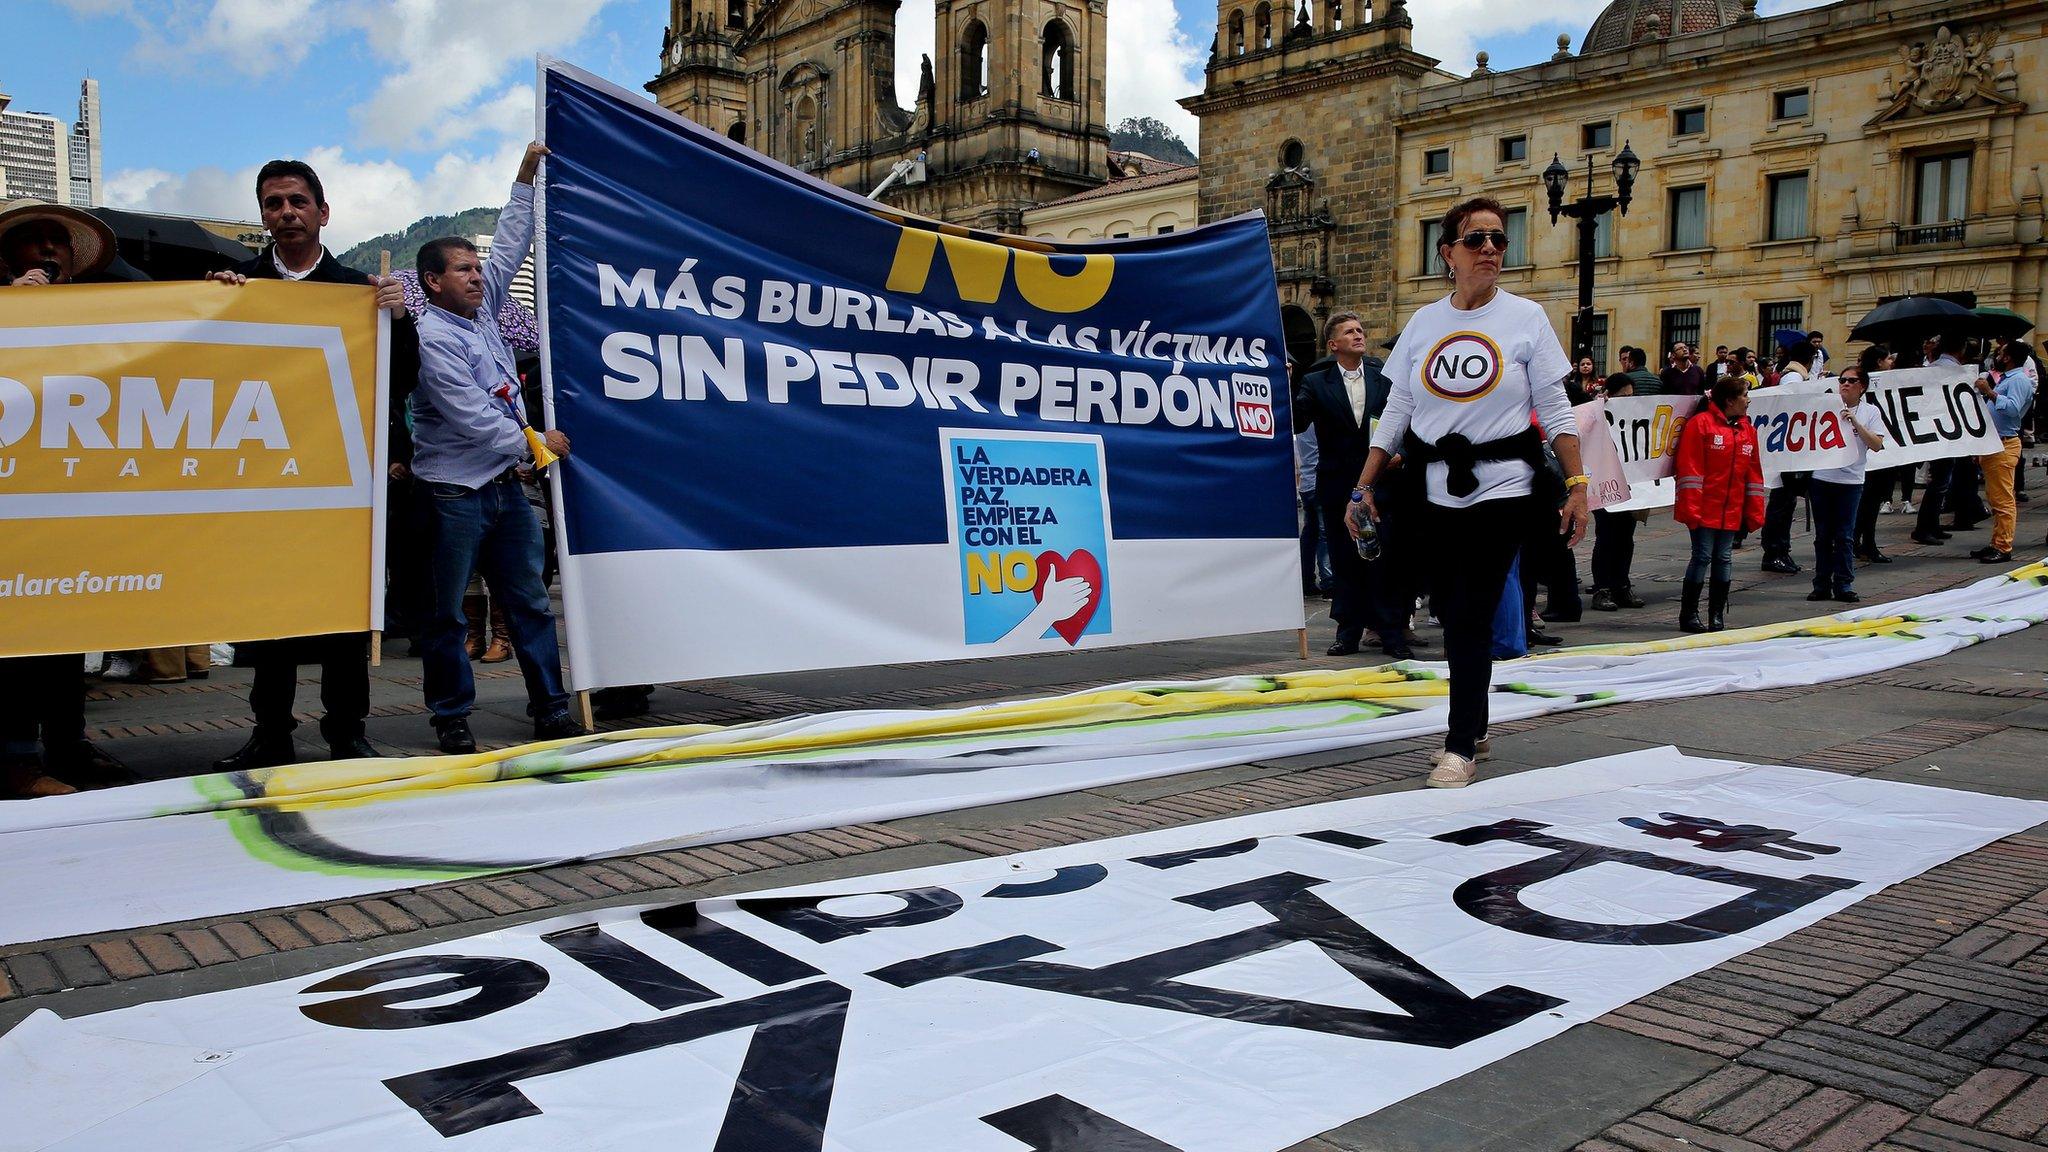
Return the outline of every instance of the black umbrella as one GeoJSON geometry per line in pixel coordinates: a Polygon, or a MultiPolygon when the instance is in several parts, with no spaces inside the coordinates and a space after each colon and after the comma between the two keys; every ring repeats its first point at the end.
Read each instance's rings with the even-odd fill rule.
{"type": "Polygon", "coordinates": [[[254,253],[244,245],[208,230],[190,218],[99,207],[91,211],[113,230],[121,257],[156,280],[196,279],[212,271],[228,269],[249,259],[254,253]]]}
{"type": "Polygon", "coordinates": [[[1946,299],[1928,296],[1910,296],[1877,306],[1853,328],[1850,340],[1885,344],[1892,348],[1912,347],[1930,335],[1968,336],[1979,331],[1982,323],[1975,313],[1946,299]]]}

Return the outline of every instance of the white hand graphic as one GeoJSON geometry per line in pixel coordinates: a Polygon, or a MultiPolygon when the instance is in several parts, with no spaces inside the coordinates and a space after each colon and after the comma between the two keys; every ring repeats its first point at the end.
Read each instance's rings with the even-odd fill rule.
{"type": "Polygon", "coordinates": [[[1039,603],[997,643],[997,648],[1026,646],[1043,638],[1055,623],[1068,619],[1085,608],[1093,594],[1092,584],[1084,577],[1060,577],[1054,564],[1048,561],[1047,578],[1039,603]]]}

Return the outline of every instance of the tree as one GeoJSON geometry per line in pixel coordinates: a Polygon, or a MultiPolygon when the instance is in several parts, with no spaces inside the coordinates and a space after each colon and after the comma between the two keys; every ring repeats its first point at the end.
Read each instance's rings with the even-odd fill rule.
{"type": "Polygon", "coordinates": [[[1187,164],[1196,164],[1197,156],[1178,135],[1154,117],[1135,117],[1125,119],[1112,130],[1110,148],[1114,151],[1138,151],[1161,160],[1187,164]]]}

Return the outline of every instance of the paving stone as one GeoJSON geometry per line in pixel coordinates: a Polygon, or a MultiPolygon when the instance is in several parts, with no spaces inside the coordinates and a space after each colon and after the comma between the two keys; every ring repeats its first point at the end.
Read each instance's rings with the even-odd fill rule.
{"type": "Polygon", "coordinates": [[[2020,1071],[2000,1069],[1983,1069],[1928,1110],[1930,1115],[1961,1124],[1972,1125],[2001,1103],[2026,1086],[2032,1078],[2020,1071]]]}
{"type": "Polygon", "coordinates": [[[2048,1125],[2048,1078],[2036,1078],[2032,1084],[2000,1105],[1986,1118],[1975,1126],[1984,1130],[2018,1138],[2032,1138],[2038,1136],[2048,1125]]]}
{"type": "Polygon", "coordinates": [[[1780,1152],[1788,1152],[1864,1103],[1864,1098],[1832,1087],[1821,1087],[1777,1115],[1764,1121],[1743,1134],[1748,1138],[1780,1152]]]}
{"type": "Polygon", "coordinates": [[[173,931],[172,938],[189,953],[200,966],[210,966],[233,961],[239,954],[214,930],[197,928],[173,931]]]}
{"type": "Polygon", "coordinates": [[[282,916],[272,915],[257,918],[249,923],[260,936],[275,949],[282,951],[310,946],[314,941],[304,931],[282,916]]]}
{"type": "Polygon", "coordinates": [[[153,974],[154,970],[133,943],[123,938],[92,942],[88,947],[90,951],[111,978],[116,981],[136,979],[153,974]]]}
{"type": "Polygon", "coordinates": [[[277,946],[273,944],[248,923],[238,921],[213,925],[213,931],[240,960],[277,951],[277,946]]]}
{"type": "Polygon", "coordinates": [[[28,953],[7,958],[4,966],[11,983],[17,988],[21,996],[33,996],[56,992],[67,985],[49,956],[39,953],[28,953]]]}
{"type": "Polygon", "coordinates": [[[1857,1108],[1806,1145],[1801,1152],[1865,1152],[1913,1119],[1914,1113],[1884,1103],[1868,1102],[1857,1108]]]}
{"type": "Polygon", "coordinates": [[[323,944],[339,943],[352,939],[352,934],[324,913],[316,910],[304,910],[290,916],[290,922],[306,934],[314,943],[323,944]]]}
{"type": "Polygon", "coordinates": [[[195,966],[195,959],[169,935],[154,933],[134,937],[132,943],[155,972],[164,973],[188,970],[195,966]]]}

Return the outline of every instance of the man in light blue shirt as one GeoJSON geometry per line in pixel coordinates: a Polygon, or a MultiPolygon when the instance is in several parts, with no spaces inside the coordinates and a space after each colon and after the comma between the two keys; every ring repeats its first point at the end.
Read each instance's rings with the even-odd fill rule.
{"type": "Polygon", "coordinates": [[[1984,563],[2003,563],[2011,561],[2016,525],[2015,477],[2021,449],[2020,423],[2034,396],[2034,385],[2025,371],[2033,350],[2022,341],[2012,339],[1999,348],[1993,359],[1993,374],[1978,378],[1976,388],[1983,398],[1995,431],[2002,441],[2001,450],[1978,458],[1985,478],[1986,497],[1992,511],[1992,532],[1989,546],[1972,554],[1984,563]]]}
{"type": "MultiPolygon", "coordinates": [[[[427,242],[418,256],[418,273],[430,303],[418,319],[420,361],[419,384],[411,398],[415,447],[412,471],[425,488],[433,534],[430,549],[430,610],[422,636],[425,696],[443,753],[472,753],[476,745],[467,721],[475,696],[473,676],[464,647],[467,626],[461,600],[473,573],[481,568],[494,597],[501,601],[527,688],[536,739],[558,739],[586,734],[569,715],[550,600],[541,578],[543,544],[538,521],[524,496],[515,471],[529,460],[527,424],[514,357],[494,318],[534,236],[532,181],[547,148],[535,142],[527,148],[510,200],[501,214],[487,262],[467,240],[449,236],[427,242]]],[[[543,439],[558,457],[569,454],[568,438],[553,429],[543,439]]]]}

